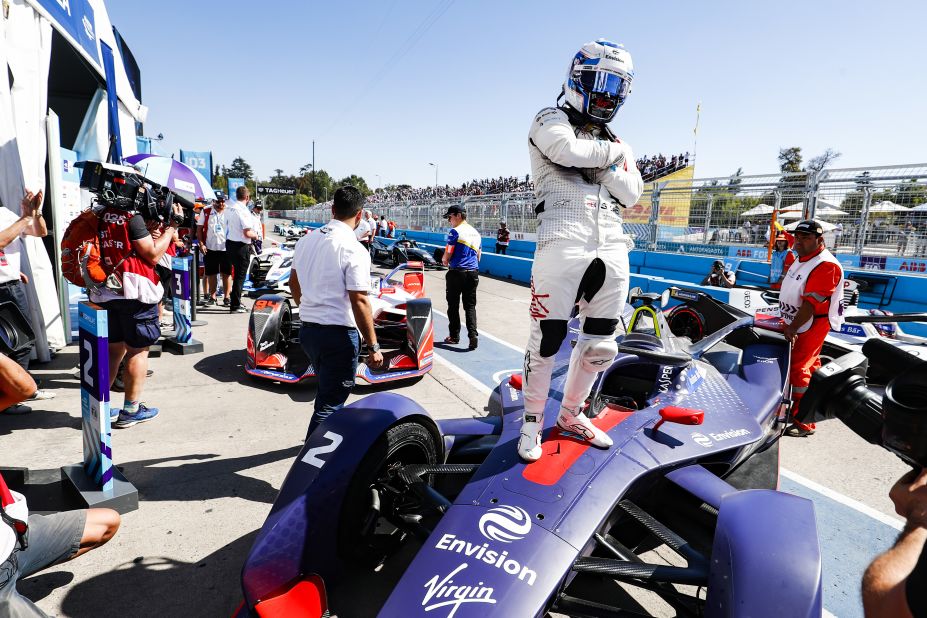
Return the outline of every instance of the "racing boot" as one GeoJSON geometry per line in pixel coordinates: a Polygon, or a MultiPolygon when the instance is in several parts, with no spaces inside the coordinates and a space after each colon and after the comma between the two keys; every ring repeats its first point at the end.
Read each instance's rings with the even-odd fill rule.
{"type": "Polygon", "coordinates": [[[519,456],[525,461],[530,463],[539,460],[542,454],[541,443],[541,434],[543,423],[543,415],[536,415],[525,412],[523,416],[523,424],[520,434],[517,447],[519,456]]]}
{"type": "Polygon", "coordinates": [[[608,448],[612,446],[613,442],[610,437],[592,424],[591,420],[587,417],[583,411],[583,406],[578,406],[575,408],[569,408],[561,406],[557,422],[559,428],[576,434],[598,448],[608,448]]]}

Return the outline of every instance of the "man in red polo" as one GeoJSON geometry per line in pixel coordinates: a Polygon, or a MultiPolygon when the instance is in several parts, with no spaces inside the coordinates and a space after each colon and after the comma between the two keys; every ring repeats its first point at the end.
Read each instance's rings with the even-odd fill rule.
{"type": "MultiPolygon", "coordinates": [[[[812,373],[821,366],[820,355],[824,340],[831,329],[839,330],[843,322],[843,270],[836,258],[824,247],[823,230],[820,224],[813,220],[800,221],[795,230],[795,242],[793,248],[799,257],[790,267],[782,281],[779,302],[780,315],[785,323],[783,334],[792,343],[789,381],[792,389],[793,417],[810,382],[812,373]]],[[[786,431],[786,435],[797,437],[809,436],[815,432],[815,425],[802,423],[795,419],[786,431]]]]}

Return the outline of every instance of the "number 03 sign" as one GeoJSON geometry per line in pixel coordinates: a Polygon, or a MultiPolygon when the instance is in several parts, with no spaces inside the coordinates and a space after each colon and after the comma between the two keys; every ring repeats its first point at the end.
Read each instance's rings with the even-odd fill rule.
{"type": "Polygon", "coordinates": [[[83,447],[83,462],[87,477],[94,480],[105,493],[111,491],[113,486],[110,411],[109,396],[110,392],[107,311],[92,303],[80,303],[78,308],[79,318],[79,346],[83,447]]]}

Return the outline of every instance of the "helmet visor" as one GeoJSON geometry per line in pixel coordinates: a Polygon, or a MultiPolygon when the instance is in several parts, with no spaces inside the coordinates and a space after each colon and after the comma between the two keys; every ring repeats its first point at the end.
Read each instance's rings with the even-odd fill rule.
{"type": "Polygon", "coordinates": [[[616,74],[600,70],[580,70],[579,81],[584,91],[588,94],[604,94],[623,102],[628,92],[630,85],[630,81],[616,74]]]}

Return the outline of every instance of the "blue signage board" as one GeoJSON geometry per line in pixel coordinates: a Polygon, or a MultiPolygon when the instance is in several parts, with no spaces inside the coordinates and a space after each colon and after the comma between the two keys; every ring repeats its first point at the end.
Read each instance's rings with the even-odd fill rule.
{"type": "Polygon", "coordinates": [[[103,492],[111,492],[113,488],[110,412],[110,389],[107,311],[95,304],[84,302],[78,306],[79,338],[79,357],[83,445],[83,464],[88,478],[93,480],[103,492]]]}
{"type": "Polygon", "coordinates": [[[244,186],[246,182],[244,178],[228,178],[228,192],[229,200],[236,200],[236,189],[240,186],[244,186]]]}
{"type": "Polygon", "coordinates": [[[97,66],[101,66],[98,52],[94,11],[88,0],[36,0],[39,5],[47,11],[55,22],[63,29],[86,51],[97,66]]]}
{"type": "Polygon", "coordinates": [[[175,332],[175,340],[179,343],[189,343],[192,338],[191,305],[191,280],[190,276],[192,257],[172,257],[172,281],[173,309],[175,332]]]}
{"type": "Polygon", "coordinates": [[[212,155],[211,151],[191,151],[180,149],[180,158],[181,162],[195,169],[203,175],[208,180],[211,185],[212,181],[212,155]]]}
{"type": "Polygon", "coordinates": [[[727,257],[729,253],[729,248],[725,245],[707,245],[687,243],[681,243],[662,241],[656,242],[656,250],[658,251],[682,253],[696,255],[727,257]]]}

